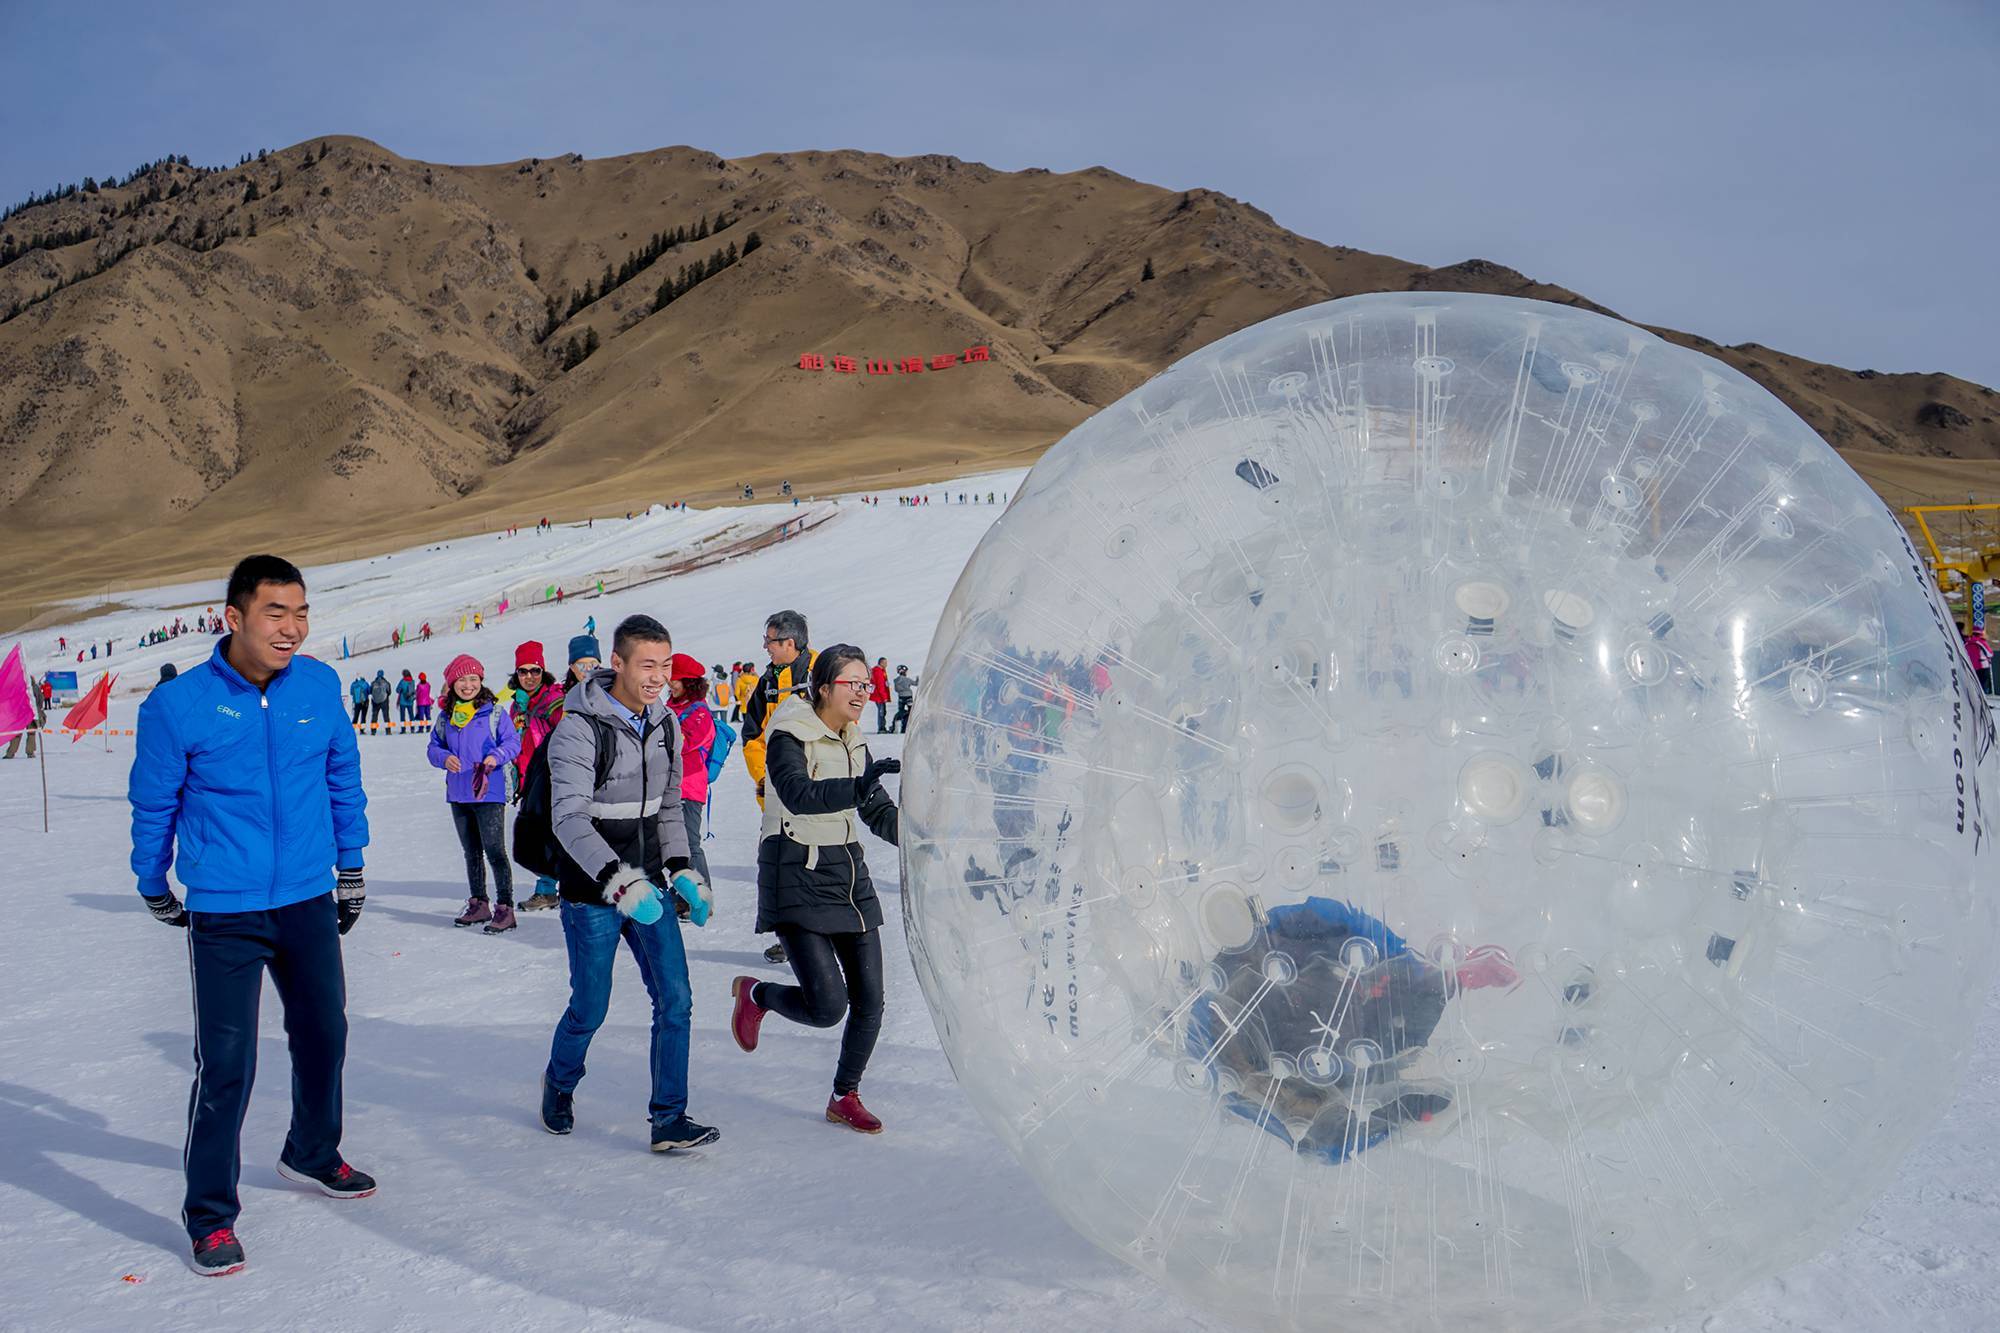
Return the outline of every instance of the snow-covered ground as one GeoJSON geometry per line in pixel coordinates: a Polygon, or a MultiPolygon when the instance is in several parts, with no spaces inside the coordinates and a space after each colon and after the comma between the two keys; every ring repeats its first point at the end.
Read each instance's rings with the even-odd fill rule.
{"type": "MultiPolygon", "coordinates": [[[[1215,1327],[1070,1233],[956,1091],[902,947],[895,856],[886,846],[869,849],[887,918],[888,1018],[864,1090],[888,1132],[865,1139],[821,1120],[838,1035],[770,1021],[757,1054],[739,1053],[726,1033],[728,980],[741,971],[771,976],[751,927],[756,809],[742,766],[733,760],[713,803],[717,918],[687,939],[696,1000],[692,1113],[724,1130],[714,1148],[671,1158],[646,1153],[645,1000],[635,972],[621,962],[610,1020],[596,1039],[572,1137],[551,1139],[536,1124],[537,1083],[567,986],[556,915],[531,913],[511,937],[488,937],[449,925],[464,894],[462,859],[418,737],[363,739],[370,804],[369,907],[346,943],[350,1028],[345,1152],[383,1182],[376,1199],[339,1204],[285,1185],[272,1167],[288,1119],[286,1058],[275,998],[263,1010],[262,1080],[245,1129],[242,1233],[252,1268],[225,1281],[190,1275],[178,1215],[191,1034],[183,938],[149,920],[132,889],[123,794],[131,740],[57,742],[48,767],[53,831],[44,836],[36,766],[0,762],[0,1247],[0,1329],[1142,1329],[1215,1327]]],[[[755,654],[764,615],[783,606],[807,613],[816,645],[845,639],[918,671],[955,576],[998,507],[899,507],[890,492],[878,508],[847,500],[823,527],[750,556],[606,597],[512,610],[479,632],[456,633],[432,611],[531,578],[561,581],[698,541],[761,511],[671,514],[536,537],[484,538],[308,571],[317,655],[405,613],[446,632],[428,644],[340,665],[436,670],[462,650],[504,675],[519,639],[540,638],[554,662],[592,614],[601,632],[639,609],[664,619],[682,649],[713,663],[755,654]]],[[[1993,1330],[2000,1318],[2000,1027],[1990,1006],[1963,1088],[1941,1125],[1839,1249],[1749,1292],[1699,1325],[1704,1330],[1993,1330]]],[[[79,631],[122,640],[112,664],[143,686],[167,659],[188,666],[209,648],[201,638],[128,654],[123,636],[160,616],[135,608],[79,631]]],[[[147,608],[220,605],[219,585],[130,594],[147,608]]],[[[71,626],[25,636],[31,670],[49,667],[47,645],[71,626]]],[[[1019,475],[979,479],[979,490],[1013,490],[1019,475]]],[[[128,698],[114,702],[113,726],[132,725],[128,698]]]]}

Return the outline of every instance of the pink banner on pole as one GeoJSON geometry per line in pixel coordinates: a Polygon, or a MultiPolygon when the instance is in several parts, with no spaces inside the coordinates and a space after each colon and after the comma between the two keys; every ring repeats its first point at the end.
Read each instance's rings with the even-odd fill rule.
{"type": "Polygon", "coordinates": [[[0,665],[0,740],[5,740],[35,726],[35,716],[29,693],[28,684],[20,646],[16,644],[0,665]]]}

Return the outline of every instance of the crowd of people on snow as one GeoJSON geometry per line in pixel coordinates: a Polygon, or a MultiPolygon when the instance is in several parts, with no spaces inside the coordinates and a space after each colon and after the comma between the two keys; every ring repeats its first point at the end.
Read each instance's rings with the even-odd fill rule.
{"type": "Polygon", "coordinates": [[[571,1133],[587,1052],[606,1015],[620,945],[631,950],[651,1002],[649,1146],[659,1153],[716,1143],[721,1131],[691,1117],[688,1078],[692,996],[681,926],[705,927],[715,902],[702,841],[713,783],[739,748],[760,809],[755,930],[777,936],[765,959],[791,965],[792,985],[740,975],[730,983],[732,1038],[750,1053],[768,1016],[821,1029],[845,1022],[824,1119],[867,1134],[883,1129],[858,1092],[883,1019],[882,913],[868,872],[862,830],[895,845],[899,810],[883,779],[901,770],[897,759],[871,755],[860,725],[872,703],[877,733],[907,728],[918,680],[848,643],[812,649],[804,615],[784,609],[766,619],[761,665],[702,666],[654,616],[629,615],[614,628],[606,657],[593,623],[569,641],[560,673],[537,640],[520,643],[497,690],[478,657],[456,654],[432,684],[426,671],[355,677],[344,689],[335,668],[299,653],[309,628],[304,577],[291,562],[266,554],[240,561],[228,581],[224,636],[206,661],[161,682],[141,705],[128,793],[137,888],[154,919],[189,931],[197,1057],[185,1163],[185,1220],[195,1272],[224,1275],[245,1266],[237,1223],[240,1136],[254,1068],[262,971],[275,977],[293,1064],[293,1114],[278,1173],[338,1199],[372,1195],[376,1182],[341,1157],[341,1072],[347,1040],[340,941],[363,916],[369,830],[356,723],[384,721],[393,698],[399,726],[422,729],[465,860],[469,897],[453,922],[498,936],[517,928],[514,866],[536,877],[519,910],[557,910],[567,946],[570,996],[553,1027],[538,1115],[550,1134],[571,1133]]]}

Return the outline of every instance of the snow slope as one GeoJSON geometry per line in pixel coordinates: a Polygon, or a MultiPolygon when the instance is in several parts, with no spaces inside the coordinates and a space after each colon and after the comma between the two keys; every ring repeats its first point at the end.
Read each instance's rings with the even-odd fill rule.
{"type": "MultiPolygon", "coordinates": [[[[123,792],[131,740],[57,742],[48,767],[54,832],[42,835],[36,767],[0,762],[0,1246],[0,1329],[1154,1329],[1215,1327],[1070,1233],[956,1092],[903,951],[894,853],[869,848],[887,918],[888,1014],[864,1091],[888,1132],[866,1139],[821,1121],[838,1035],[769,1021],[758,1053],[741,1054],[726,1034],[728,981],[739,971],[774,977],[751,930],[756,810],[742,766],[733,760],[714,801],[717,919],[687,936],[696,1001],[692,1112],[725,1132],[715,1147],[674,1159],[645,1152],[645,997],[631,966],[620,963],[611,1016],[595,1043],[572,1137],[552,1139],[535,1122],[537,1083],[567,981],[556,915],[530,914],[511,938],[456,931],[448,923],[464,894],[462,860],[419,738],[364,738],[371,827],[368,911],[346,943],[349,993],[346,1153],[383,1180],[378,1198],[341,1204],[288,1187],[272,1170],[287,1118],[285,1046],[274,999],[263,1013],[262,1083],[246,1124],[242,1230],[252,1268],[231,1280],[198,1280],[183,1268],[178,1206],[191,1036],[183,938],[149,920],[132,889],[123,792]]],[[[888,492],[879,508],[847,500],[814,532],[716,567],[588,600],[513,611],[486,628],[342,665],[435,670],[461,650],[503,674],[518,639],[540,638],[554,657],[590,614],[601,632],[640,609],[666,620],[682,649],[712,662],[756,653],[763,615],[786,605],[807,613],[817,645],[845,639],[918,670],[956,573],[999,509],[939,504],[906,510],[888,492]]],[[[2000,1328],[2000,1029],[1990,1008],[1964,1088],[1942,1124],[1841,1248],[1749,1292],[1699,1326],[1705,1331],[2000,1328]]],[[[524,579],[581,579],[598,567],[696,542],[759,510],[663,515],[539,537],[482,538],[309,572],[317,649],[412,614],[524,579]]],[[[133,684],[150,682],[161,660],[191,664],[209,645],[199,638],[112,659],[133,684]]],[[[150,607],[220,603],[217,585],[129,595],[150,607]]],[[[29,637],[31,666],[56,632],[29,637]]],[[[1013,490],[1010,476],[980,480],[980,489],[1013,490]]],[[[127,699],[114,705],[114,725],[131,725],[127,699]]]]}

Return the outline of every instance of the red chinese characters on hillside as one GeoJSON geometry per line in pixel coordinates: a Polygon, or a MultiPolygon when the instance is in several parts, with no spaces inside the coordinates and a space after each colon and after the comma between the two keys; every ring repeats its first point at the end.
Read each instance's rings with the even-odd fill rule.
{"type": "Polygon", "coordinates": [[[855,374],[863,371],[870,376],[909,375],[946,370],[959,365],[992,361],[990,345],[976,345],[958,353],[943,353],[930,356],[905,356],[891,359],[869,358],[859,361],[854,357],[810,352],[800,354],[796,367],[804,371],[855,374]]]}

